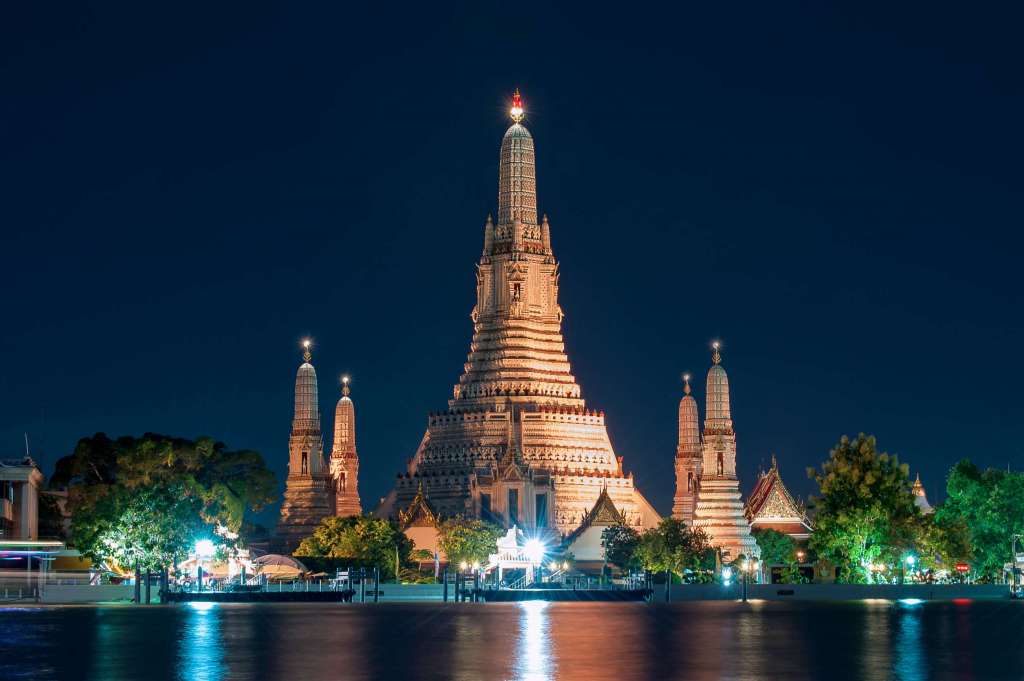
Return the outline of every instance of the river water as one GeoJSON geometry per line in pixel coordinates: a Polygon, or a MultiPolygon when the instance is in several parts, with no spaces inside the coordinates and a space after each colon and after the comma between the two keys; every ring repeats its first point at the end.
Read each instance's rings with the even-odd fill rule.
{"type": "Polygon", "coordinates": [[[200,604],[165,606],[79,606],[0,609],[0,679],[171,679],[193,681],[228,679],[466,679],[684,679],[696,681],[718,679],[847,680],[1024,679],[1024,601],[963,601],[915,603],[858,601],[841,603],[697,602],[666,604],[622,603],[396,604],[200,604]]]}

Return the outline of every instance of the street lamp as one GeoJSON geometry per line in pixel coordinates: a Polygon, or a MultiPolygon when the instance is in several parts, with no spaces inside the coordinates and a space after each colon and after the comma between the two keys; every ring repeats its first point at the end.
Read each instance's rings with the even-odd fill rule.
{"type": "Polygon", "coordinates": [[[742,562],[743,582],[742,601],[747,603],[747,587],[751,572],[758,570],[759,566],[759,562],[755,559],[751,560],[745,558],[742,562]]]}
{"type": "MultiPolygon", "coordinates": [[[[912,571],[916,562],[916,557],[912,554],[906,556],[904,560],[907,569],[912,571]]],[[[904,569],[903,574],[903,582],[905,582],[906,576],[906,572],[904,569]]]]}

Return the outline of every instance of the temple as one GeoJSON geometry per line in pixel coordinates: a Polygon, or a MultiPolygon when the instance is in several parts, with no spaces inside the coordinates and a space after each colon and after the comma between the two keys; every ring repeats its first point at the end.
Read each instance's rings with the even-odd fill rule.
{"type": "Polygon", "coordinates": [[[310,340],[303,343],[304,349],[303,362],[298,369],[295,382],[294,414],[289,442],[289,458],[286,488],[277,527],[276,543],[279,551],[292,552],[304,538],[310,535],[323,518],[334,513],[331,503],[329,473],[324,464],[316,371],[311,363],[310,340]]]}
{"type": "Polygon", "coordinates": [[[796,540],[800,541],[808,539],[813,530],[803,506],[794,500],[785,486],[779,473],[776,459],[773,454],[770,470],[762,472],[746,504],[746,516],[752,529],[771,529],[787,535],[796,540]]]}
{"type": "Polygon", "coordinates": [[[353,401],[350,396],[349,377],[345,375],[342,379],[342,395],[337,404],[335,412],[334,439],[330,459],[330,469],[335,515],[340,516],[360,515],[362,511],[358,490],[358,475],[359,463],[355,441],[355,418],[353,401]]]}
{"type": "Polygon", "coordinates": [[[490,520],[506,527],[514,526],[538,534],[564,537],[581,525],[604,490],[628,525],[641,529],[656,525],[660,516],[634,486],[632,475],[624,472],[622,458],[616,455],[608,435],[604,413],[587,408],[565,352],[561,326],[564,314],[558,302],[559,266],[552,249],[551,230],[547,217],[538,220],[534,141],[523,123],[523,104],[517,90],[510,113],[513,122],[504,135],[500,148],[497,223],[489,216],[484,225],[483,249],[476,267],[476,304],[472,310],[473,334],[466,363],[445,410],[429,415],[421,444],[375,513],[379,516],[395,518],[411,506],[419,491],[440,516],[462,515],[490,520]]]}
{"type": "Polygon", "coordinates": [[[934,512],[934,509],[927,498],[925,489],[920,479],[920,474],[917,475],[912,487],[912,493],[914,497],[914,503],[923,514],[929,514],[934,512]]]}
{"type": "Polygon", "coordinates": [[[706,410],[703,437],[703,461],[696,504],[693,517],[693,526],[704,530],[712,545],[720,549],[723,562],[730,562],[742,555],[747,557],[760,556],[760,550],[751,534],[741,497],[736,469],[736,439],[731,413],[728,377],[721,363],[720,345],[716,342],[713,346],[713,364],[708,373],[706,384],[706,410]]]}
{"type": "Polygon", "coordinates": [[[676,486],[671,517],[682,520],[688,524],[692,524],[703,466],[703,458],[700,437],[697,401],[691,396],[690,375],[684,373],[684,396],[679,403],[678,424],[678,441],[675,462],[676,486]]]}

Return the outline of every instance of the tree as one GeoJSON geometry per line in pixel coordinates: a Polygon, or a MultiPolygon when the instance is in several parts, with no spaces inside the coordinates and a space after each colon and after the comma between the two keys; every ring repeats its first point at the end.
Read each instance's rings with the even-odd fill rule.
{"type": "Polygon", "coordinates": [[[953,574],[957,563],[970,561],[973,554],[970,529],[962,519],[946,514],[934,514],[921,515],[917,522],[917,547],[919,562],[923,570],[946,570],[953,574]]]}
{"type": "Polygon", "coordinates": [[[1004,565],[1011,560],[1011,535],[1024,532],[1024,473],[1005,471],[991,468],[983,471],[965,458],[952,468],[947,479],[947,500],[936,509],[935,517],[938,524],[955,526],[960,524],[967,529],[973,555],[972,569],[984,578],[995,578],[999,576],[1004,565]]]}
{"type": "Polygon", "coordinates": [[[710,545],[706,534],[700,528],[692,529],[681,520],[673,518],[663,518],[656,528],[649,529],[642,534],[635,555],[644,568],[654,572],[669,571],[681,577],[686,569],[698,570],[710,545]]]}
{"type": "Polygon", "coordinates": [[[797,547],[795,540],[790,536],[772,529],[759,528],[753,530],[752,534],[755,538],[760,549],[760,558],[767,568],[774,565],[789,565],[795,563],[797,547]]]}
{"type": "Polygon", "coordinates": [[[71,517],[69,540],[78,550],[98,563],[111,560],[128,569],[138,562],[144,569],[157,568],[186,557],[198,538],[208,538],[224,544],[228,533],[239,532],[247,511],[258,511],[274,499],[275,480],[258,453],[249,450],[231,451],[224,444],[205,437],[194,441],[149,433],[140,438],[124,437],[112,440],[102,433],[80,440],[73,453],[58,460],[49,486],[68,489],[67,509],[71,517]]]}
{"type": "Polygon", "coordinates": [[[810,543],[811,548],[841,568],[841,576],[850,581],[865,581],[869,579],[871,564],[880,561],[902,562],[904,553],[914,540],[913,522],[920,513],[914,503],[906,464],[900,464],[897,458],[877,451],[875,438],[861,434],[852,440],[845,435],[831,451],[829,460],[823,463],[820,470],[808,469],[808,475],[818,483],[820,492],[814,500],[817,508],[816,527],[810,543]]]}
{"type": "Polygon", "coordinates": [[[607,562],[614,564],[624,571],[634,570],[640,567],[640,563],[636,556],[636,552],[640,542],[640,535],[634,528],[621,524],[606,527],[602,532],[602,544],[607,562]]]}
{"type": "Polygon", "coordinates": [[[396,553],[400,569],[408,563],[413,544],[394,522],[365,516],[340,517],[330,516],[324,518],[309,537],[304,538],[294,553],[295,557],[330,558],[342,558],[364,567],[377,566],[382,580],[395,579],[396,553]]]}
{"type": "Polygon", "coordinates": [[[482,520],[453,517],[442,522],[439,528],[439,545],[444,552],[450,565],[458,565],[464,562],[468,564],[486,562],[491,554],[496,551],[498,538],[504,534],[501,528],[494,524],[482,520]]]}

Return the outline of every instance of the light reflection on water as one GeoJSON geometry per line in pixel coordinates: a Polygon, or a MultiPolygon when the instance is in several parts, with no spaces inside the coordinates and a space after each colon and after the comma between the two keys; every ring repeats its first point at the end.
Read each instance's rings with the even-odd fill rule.
{"type": "Polygon", "coordinates": [[[179,654],[181,662],[178,667],[178,677],[183,681],[219,681],[224,675],[226,671],[224,663],[224,640],[221,630],[221,620],[215,603],[206,603],[194,602],[186,606],[187,617],[183,631],[179,639],[179,654]]]}
{"type": "Polygon", "coordinates": [[[547,610],[549,603],[542,601],[526,601],[518,604],[521,610],[519,641],[519,655],[516,664],[518,673],[516,677],[525,681],[545,681],[551,678],[554,670],[551,657],[551,640],[547,610]]]}
{"type": "Polygon", "coordinates": [[[685,679],[689,680],[826,679],[830,681],[1024,679],[1024,653],[1019,638],[1024,628],[1024,603],[1006,601],[905,604],[888,602],[790,603],[766,602],[727,602],[636,604],[584,603],[331,605],[327,604],[43,608],[5,611],[0,616],[0,679],[136,679],[204,681],[208,679],[443,679],[447,680],[512,679],[530,681],[553,679],[685,679]]]}

